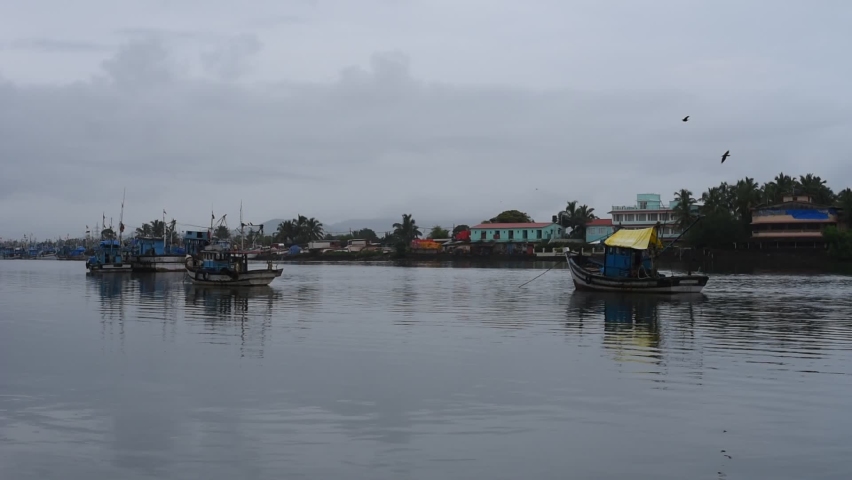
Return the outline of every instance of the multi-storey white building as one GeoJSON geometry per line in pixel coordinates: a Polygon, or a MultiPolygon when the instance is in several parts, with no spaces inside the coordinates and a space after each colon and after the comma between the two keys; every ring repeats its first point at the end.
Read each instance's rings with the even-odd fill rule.
{"type": "Polygon", "coordinates": [[[670,201],[668,205],[664,205],[659,194],[638,194],[636,206],[612,206],[611,214],[613,226],[629,229],[638,229],[651,227],[659,222],[661,226],[661,236],[665,239],[672,239],[680,235],[680,229],[675,226],[674,208],[678,201],[670,201]]]}

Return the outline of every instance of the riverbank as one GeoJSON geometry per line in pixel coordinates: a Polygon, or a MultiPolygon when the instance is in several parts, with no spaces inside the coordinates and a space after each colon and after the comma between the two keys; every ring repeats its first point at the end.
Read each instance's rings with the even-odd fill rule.
{"type": "MultiPolygon", "coordinates": [[[[819,274],[823,273],[852,274],[852,262],[839,262],[831,257],[823,250],[773,251],[741,250],[709,250],[693,251],[689,250],[668,252],[659,259],[658,265],[661,270],[671,269],[680,271],[699,270],[708,273],[759,274],[763,272],[819,274]]],[[[404,257],[398,257],[392,254],[353,254],[317,255],[301,255],[294,257],[286,257],[278,261],[282,263],[308,264],[315,263],[349,263],[415,265],[449,265],[463,268],[468,266],[485,267],[490,266],[502,268],[551,268],[565,262],[564,256],[548,257],[525,255],[493,255],[485,256],[442,254],[409,254],[404,257]]],[[[602,256],[593,256],[602,260],[602,256]]]]}

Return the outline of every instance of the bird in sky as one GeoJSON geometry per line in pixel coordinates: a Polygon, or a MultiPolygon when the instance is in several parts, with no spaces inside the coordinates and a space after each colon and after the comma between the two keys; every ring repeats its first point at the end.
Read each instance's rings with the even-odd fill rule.
{"type": "Polygon", "coordinates": [[[723,155],[721,161],[721,163],[724,163],[726,159],[730,156],[730,152],[728,149],[723,155]]]}
{"type": "Polygon", "coordinates": [[[687,122],[689,118],[689,115],[685,116],[682,120],[683,122],[687,122]]]}

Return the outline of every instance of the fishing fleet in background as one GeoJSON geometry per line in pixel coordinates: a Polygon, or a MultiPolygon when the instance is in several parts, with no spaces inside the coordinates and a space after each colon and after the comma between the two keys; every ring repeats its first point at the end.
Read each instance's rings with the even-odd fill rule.
{"type": "MultiPolygon", "coordinates": [[[[102,216],[102,224],[96,225],[95,231],[103,226],[99,237],[92,246],[77,246],[72,249],[67,245],[58,248],[51,244],[33,244],[28,247],[3,248],[2,258],[17,259],[83,260],[88,274],[118,274],[124,272],[185,272],[192,283],[204,285],[252,286],[269,284],[282,273],[282,269],[273,266],[272,261],[267,261],[266,268],[249,268],[249,261],[264,253],[262,248],[254,244],[247,248],[243,243],[238,247],[226,239],[220,239],[213,236],[215,215],[211,214],[210,228],[203,230],[184,230],[180,245],[176,241],[175,221],[165,224],[165,211],[163,211],[163,236],[139,235],[125,241],[123,235],[125,228],[123,221],[124,200],[123,200],[117,235],[111,224],[106,228],[106,216],[102,216]]],[[[242,221],[242,207],[240,213],[241,234],[247,224],[242,221]]],[[[219,220],[218,225],[225,225],[226,214],[219,220]]]]}

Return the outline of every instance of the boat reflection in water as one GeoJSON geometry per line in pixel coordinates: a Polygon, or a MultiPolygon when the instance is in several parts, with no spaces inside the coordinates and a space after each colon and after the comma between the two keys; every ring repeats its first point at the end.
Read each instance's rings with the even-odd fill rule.
{"type": "Polygon", "coordinates": [[[276,303],[282,299],[281,292],[269,286],[256,286],[250,289],[235,287],[203,286],[188,284],[186,288],[186,321],[214,334],[209,337],[209,343],[231,345],[239,343],[240,357],[263,357],[263,351],[272,326],[272,319],[276,303]],[[239,342],[232,340],[238,336],[239,342]]]}
{"type": "MultiPolygon", "coordinates": [[[[604,347],[615,352],[615,361],[635,361],[656,363],[662,360],[663,347],[670,343],[680,343],[684,338],[684,332],[692,332],[694,323],[694,307],[707,300],[704,294],[683,294],[676,296],[667,295],[594,292],[574,291],[570,298],[567,327],[583,333],[597,332],[601,330],[600,322],[602,319],[603,343],[604,347]],[[668,335],[673,338],[665,339],[668,335]]],[[[687,342],[692,344],[691,333],[686,333],[687,342]]]]}

